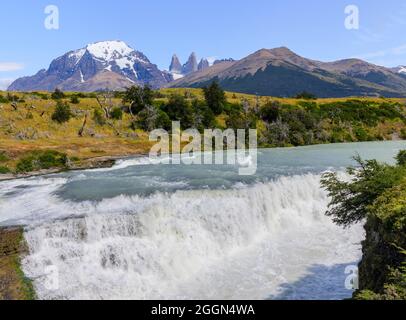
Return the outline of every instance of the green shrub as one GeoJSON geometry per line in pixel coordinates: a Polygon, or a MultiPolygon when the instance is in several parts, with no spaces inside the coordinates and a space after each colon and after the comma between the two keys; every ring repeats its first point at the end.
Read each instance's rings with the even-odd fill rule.
{"type": "Polygon", "coordinates": [[[6,174],[10,173],[10,169],[8,167],[4,166],[0,166],[0,174],[6,174]]]}
{"type": "Polygon", "coordinates": [[[69,121],[71,117],[72,116],[71,111],[69,104],[58,101],[54,112],[52,115],[52,120],[61,124],[69,121]]]}
{"type": "Polygon", "coordinates": [[[399,152],[396,158],[398,165],[404,166],[405,164],[406,166],[406,150],[403,150],[399,152]]]}
{"type": "Polygon", "coordinates": [[[3,162],[5,162],[9,160],[9,158],[4,152],[0,152],[0,163],[3,162]]]}
{"type": "Polygon", "coordinates": [[[316,100],[317,98],[314,94],[304,91],[295,96],[296,99],[313,100],[316,100]]]}
{"type": "Polygon", "coordinates": [[[99,109],[95,109],[93,115],[93,119],[95,123],[101,126],[105,125],[106,124],[106,120],[103,114],[99,109]]]}
{"type": "Polygon", "coordinates": [[[68,158],[66,154],[51,150],[45,151],[34,151],[29,155],[23,158],[17,163],[16,170],[17,173],[26,173],[38,170],[45,169],[58,168],[62,168],[66,167],[68,162],[68,158]]]}
{"type": "Polygon", "coordinates": [[[65,94],[59,89],[57,87],[53,93],[52,92],[51,98],[55,100],[59,100],[65,98],[65,94]]]}
{"type": "Polygon", "coordinates": [[[74,104],[78,104],[80,103],[80,99],[79,99],[78,95],[73,95],[72,97],[71,95],[70,102],[70,103],[74,104]]]}
{"type": "Polygon", "coordinates": [[[1,95],[0,96],[0,103],[8,103],[9,101],[7,98],[1,95]]]}
{"type": "Polygon", "coordinates": [[[112,110],[110,114],[111,118],[117,120],[121,120],[123,117],[123,112],[121,108],[117,107],[112,110]]]}
{"type": "Polygon", "coordinates": [[[17,163],[16,168],[16,172],[19,173],[25,173],[34,171],[33,158],[31,157],[27,157],[22,159],[17,163]]]}

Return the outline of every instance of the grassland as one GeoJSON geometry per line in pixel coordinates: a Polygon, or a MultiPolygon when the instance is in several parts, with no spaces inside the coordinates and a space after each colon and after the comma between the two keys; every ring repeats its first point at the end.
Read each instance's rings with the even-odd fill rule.
{"type": "MultiPolygon", "coordinates": [[[[101,125],[94,117],[95,110],[102,110],[94,95],[87,95],[79,98],[79,103],[75,104],[70,101],[71,97],[77,93],[66,93],[64,100],[70,104],[73,116],[68,123],[60,124],[51,120],[56,104],[49,93],[14,93],[16,102],[0,102],[0,177],[12,177],[20,160],[34,152],[51,150],[66,154],[69,159],[69,168],[95,167],[110,164],[112,159],[132,155],[148,153],[152,145],[146,133],[140,130],[132,130],[131,125],[133,120],[130,114],[124,113],[122,120],[110,120],[108,124],[101,125]],[[78,135],[86,118],[86,124],[82,136],[78,135]]],[[[270,97],[259,97],[251,95],[227,92],[226,96],[230,105],[238,105],[245,101],[252,107],[276,101],[281,104],[295,106],[301,104],[302,100],[270,97]]],[[[385,139],[399,138],[405,127],[403,122],[391,120],[377,123],[372,130],[372,135],[385,139]]],[[[164,104],[172,94],[182,95],[189,100],[196,99],[204,100],[203,90],[198,89],[162,89],[157,94],[156,103],[164,104]]],[[[361,98],[356,98],[360,101],[368,101],[372,103],[381,103],[385,102],[396,103],[405,106],[406,101],[401,99],[361,98]]],[[[343,102],[349,99],[319,99],[314,103],[321,104],[343,102]]],[[[123,107],[122,98],[110,98],[110,104],[114,107],[123,107]]],[[[226,115],[217,116],[217,121],[222,127],[226,127],[226,115]]],[[[328,122],[324,120],[323,125],[327,131],[333,130],[328,122]]],[[[0,91],[0,97],[6,97],[7,93],[0,91]]],[[[261,123],[257,127],[261,132],[261,123]]]]}

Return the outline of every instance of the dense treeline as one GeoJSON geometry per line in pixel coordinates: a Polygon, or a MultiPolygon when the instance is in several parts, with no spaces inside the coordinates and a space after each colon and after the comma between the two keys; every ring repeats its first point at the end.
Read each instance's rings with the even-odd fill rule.
{"type": "MultiPolygon", "coordinates": [[[[303,95],[304,99],[294,105],[271,101],[265,104],[250,105],[248,101],[243,100],[239,103],[229,103],[223,91],[215,82],[208,87],[204,89],[204,100],[185,95],[173,94],[167,98],[167,102],[155,101],[160,93],[154,93],[151,89],[134,87],[129,89],[124,93],[123,102],[131,105],[127,108],[131,114],[136,117],[133,127],[147,130],[162,128],[169,130],[171,121],[180,121],[183,129],[194,128],[201,130],[208,128],[258,129],[260,146],[267,147],[299,146],[312,144],[379,140],[392,139],[389,132],[383,133],[375,128],[379,125],[390,125],[397,122],[403,127],[406,122],[405,108],[401,104],[383,100],[378,102],[353,99],[328,103],[317,103],[310,94],[303,95]]],[[[404,128],[396,138],[406,138],[406,132],[404,128]]]]}
{"type": "Polygon", "coordinates": [[[363,257],[359,267],[359,290],[355,293],[354,298],[372,300],[406,300],[406,151],[401,151],[397,157],[397,165],[390,165],[379,163],[374,160],[364,161],[357,157],[359,168],[349,168],[348,173],[352,178],[351,182],[341,180],[336,173],[329,173],[324,175],[322,183],[329,193],[332,200],[327,214],[332,217],[337,224],[347,226],[365,220],[366,239],[363,243],[363,257]]]}
{"type": "MultiPolygon", "coordinates": [[[[78,93],[68,95],[57,89],[51,94],[33,92],[32,95],[45,99],[56,100],[56,105],[52,119],[59,123],[68,122],[72,115],[70,105],[80,104],[80,99],[89,98],[97,99],[102,108],[94,109],[92,119],[99,125],[112,125],[111,121],[122,119],[125,112],[131,116],[130,129],[148,131],[159,128],[170,130],[172,121],[180,121],[182,129],[195,128],[200,130],[216,128],[257,129],[259,145],[265,147],[303,146],[312,144],[399,139],[406,139],[406,114],[404,105],[388,100],[371,100],[351,99],[326,103],[319,102],[311,93],[304,93],[298,96],[294,104],[269,100],[262,104],[258,101],[255,105],[244,99],[237,103],[234,98],[232,103],[228,102],[224,92],[216,82],[203,89],[204,100],[189,93],[164,95],[147,87],[132,87],[123,92],[111,92],[104,95],[104,104],[100,97],[101,93],[78,93]],[[121,105],[113,106],[112,99],[122,101],[121,105]]],[[[9,93],[7,96],[0,96],[0,101],[20,101],[23,99],[9,93]]]]}

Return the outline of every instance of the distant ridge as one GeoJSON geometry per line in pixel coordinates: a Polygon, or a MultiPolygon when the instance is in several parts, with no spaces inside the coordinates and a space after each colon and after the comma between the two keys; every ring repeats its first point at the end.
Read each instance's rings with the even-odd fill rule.
{"type": "Polygon", "coordinates": [[[403,69],[395,70],[371,64],[358,59],[349,59],[332,62],[321,62],[302,57],[285,47],[271,49],[262,49],[238,61],[219,61],[208,69],[196,72],[169,84],[172,87],[202,87],[213,81],[218,81],[221,86],[227,90],[251,94],[268,95],[286,97],[290,97],[304,91],[310,92],[320,97],[374,96],[399,97],[406,97],[406,73],[401,74],[403,69]]]}

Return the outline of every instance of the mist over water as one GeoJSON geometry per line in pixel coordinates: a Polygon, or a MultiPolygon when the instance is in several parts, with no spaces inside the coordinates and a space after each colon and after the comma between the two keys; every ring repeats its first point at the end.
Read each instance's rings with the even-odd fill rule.
{"type": "Polygon", "coordinates": [[[153,165],[146,159],[130,159],[121,161],[112,169],[75,172],[0,183],[0,225],[26,225],[25,237],[31,252],[22,262],[25,275],[33,279],[39,297],[43,299],[326,299],[339,299],[350,297],[352,292],[344,288],[345,266],[357,264],[361,256],[360,242],[363,238],[362,226],[343,229],[336,226],[324,214],[329,201],[325,192],[320,187],[320,174],[326,170],[340,170],[353,163],[351,159],[357,152],[364,158],[375,158],[390,162],[399,149],[406,148],[406,142],[383,142],[318,146],[286,149],[259,150],[257,175],[248,177],[238,176],[238,168],[230,166],[183,166],[153,165]],[[59,288],[51,291],[47,285],[46,269],[50,266],[56,267],[59,274],[59,288]]]}

